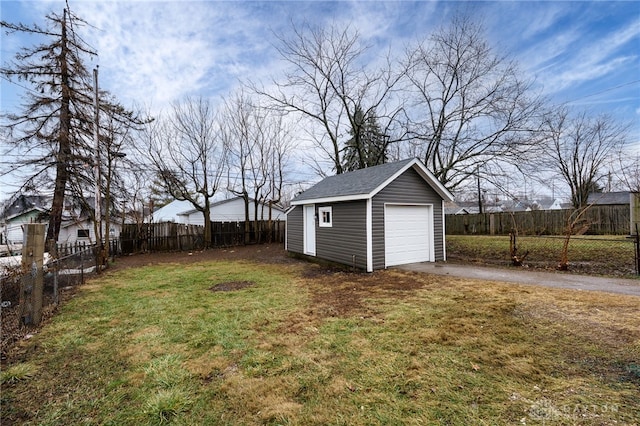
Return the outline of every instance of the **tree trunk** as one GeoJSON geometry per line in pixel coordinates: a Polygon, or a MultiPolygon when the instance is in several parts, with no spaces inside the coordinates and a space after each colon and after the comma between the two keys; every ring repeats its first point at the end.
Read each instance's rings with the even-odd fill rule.
{"type": "Polygon", "coordinates": [[[66,187],[68,176],[67,163],[69,160],[71,150],[70,137],[71,120],[70,105],[71,91],[69,85],[69,73],[67,59],[67,51],[66,10],[65,8],[64,17],[61,27],[61,49],[59,62],[61,69],[61,92],[60,129],[58,137],[59,146],[57,158],[55,186],[46,240],[53,240],[57,242],[60,232],[66,187]]]}
{"type": "Polygon", "coordinates": [[[249,204],[249,200],[248,195],[245,190],[245,193],[243,194],[244,206],[245,210],[244,233],[244,244],[246,244],[250,243],[250,223],[249,204]]]}
{"type": "Polygon", "coordinates": [[[203,212],[204,218],[204,248],[207,249],[211,248],[212,236],[211,228],[210,211],[210,203],[209,199],[205,196],[205,207],[203,212]]]}

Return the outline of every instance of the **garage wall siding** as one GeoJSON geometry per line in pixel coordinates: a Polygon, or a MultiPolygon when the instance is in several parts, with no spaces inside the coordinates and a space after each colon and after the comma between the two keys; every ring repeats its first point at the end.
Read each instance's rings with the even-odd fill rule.
{"type": "Polygon", "coordinates": [[[303,237],[304,233],[303,226],[303,206],[295,206],[292,210],[288,212],[286,224],[287,231],[286,235],[287,241],[287,249],[292,252],[299,253],[303,253],[304,247],[303,237]]]}
{"type": "Polygon", "coordinates": [[[316,257],[348,265],[353,265],[353,255],[356,255],[356,267],[366,270],[367,265],[366,248],[366,201],[352,201],[332,204],[317,204],[316,209],[327,206],[332,206],[332,227],[316,227],[316,257]]]}
{"type": "Polygon", "coordinates": [[[374,269],[383,269],[385,265],[384,203],[403,203],[432,204],[433,208],[435,257],[436,261],[444,260],[443,241],[442,199],[422,178],[412,167],[374,196],[372,204],[372,221],[373,265],[374,269]]]}

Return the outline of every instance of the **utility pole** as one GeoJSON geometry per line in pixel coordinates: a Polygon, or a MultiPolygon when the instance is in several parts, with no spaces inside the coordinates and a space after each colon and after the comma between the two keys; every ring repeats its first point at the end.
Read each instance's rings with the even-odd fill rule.
{"type": "Polygon", "coordinates": [[[477,166],[476,174],[477,176],[477,192],[478,200],[479,214],[483,214],[483,206],[481,190],[480,179],[479,170],[479,166],[477,166]]]}
{"type": "Polygon", "coordinates": [[[101,192],[100,181],[101,177],[100,166],[99,128],[99,96],[98,73],[98,66],[93,70],[94,84],[94,106],[95,110],[94,117],[94,132],[95,156],[94,160],[95,193],[94,216],[95,223],[94,226],[97,249],[96,257],[97,259],[97,271],[99,271],[102,265],[102,255],[103,249],[102,242],[101,199],[101,192]]]}

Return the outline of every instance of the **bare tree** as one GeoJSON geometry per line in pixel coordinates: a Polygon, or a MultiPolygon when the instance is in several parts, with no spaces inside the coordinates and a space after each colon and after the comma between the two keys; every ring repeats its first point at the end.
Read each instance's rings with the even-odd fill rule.
{"type": "Polygon", "coordinates": [[[612,166],[615,175],[619,183],[618,185],[621,189],[633,192],[640,193],[640,153],[627,150],[622,150],[618,155],[612,166]]]}
{"type": "MultiPolygon", "coordinates": [[[[119,210],[124,219],[124,209],[118,209],[118,194],[123,201],[129,191],[122,174],[127,168],[121,167],[125,161],[127,146],[132,146],[135,138],[135,133],[142,130],[140,127],[130,125],[133,123],[120,121],[118,115],[110,111],[106,115],[106,119],[104,124],[103,151],[103,163],[104,170],[101,174],[105,182],[100,184],[100,188],[104,193],[103,197],[104,203],[104,230],[105,234],[104,241],[106,251],[104,256],[109,256],[110,244],[110,235],[112,219],[112,212],[119,210]]],[[[140,172],[136,173],[140,178],[140,172]]]]}
{"type": "Polygon", "coordinates": [[[222,119],[224,140],[229,153],[228,172],[228,190],[244,199],[245,215],[245,244],[250,241],[250,207],[253,202],[254,229],[259,237],[260,233],[259,225],[263,217],[262,206],[279,202],[281,195],[284,170],[289,146],[289,137],[282,115],[275,111],[263,108],[243,92],[239,92],[225,102],[225,111],[222,119]]]}
{"type": "Polygon", "coordinates": [[[222,138],[228,152],[227,175],[227,190],[243,199],[244,207],[244,243],[250,243],[250,201],[249,192],[251,187],[249,159],[256,143],[253,135],[252,112],[253,108],[250,100],[244,92],[240,91],[225,100],[223,113],[220,121],[222,138]]]}
{"type": "Polygon", "coordinates": [[[267,242],[272,242],[272,224],[273,220],[272,211],[273,206],[278,205],[282,202],[285,196],[284,191],[284,187],[285,177],[290,156],[290,152],[293,145],[291,134],[291,129],[284,122],[284,118],[281,114],[273,118],[273,131],[270,140],[270,148],[267,155],[265,163],[267,166],[266,172],[267,176],[267,192],[266,197],[268,201],[268,229],[267,242]]]}
{"type": "MultiPolygon", "coordinates": [[[[325,160],[329,161],[333,170],[339,174],[343,172],[342,150],[350,131],[364,125],[363,120],[358,119],[358,108],[365,117],[373,116],[377,110],[377,118],[385,134],[391,134],[397,118],[402,112],[401,103],[391,101],[402,74],[396,73],[388,60],[384,69],[372,71],[365,67],[367,48],[361,44],[359,33],[331,26],[327,29],[306,26],[293,28],[293,35],[290,39],[281,35],[278,50],[283,60],[291,66],[283,81],[274,82],[276,89],[272,92],[252,86],[256,92],[267,97],[276,107],[286,112],[301,114],[303,118],[310,120],[311,125],[306,129],[325,160]]],[[[322,165],[314,159],[317,171],[324,174],[322,165]]],[[[387,145],[396,142],[400,137],[386,139],[387,145]]]]}
{"type": "MultiPolygon", "coordinates": [[[[87,23],[66,8],[61,15],[51,13],[46,16],[48,27],[0,22],[1,26],[9,33],[17,32],[42,37],[46,41],[29,48],[24,48],[15,56],[15,60],[0,69],[0,73],[10,80],[15,78],[31,86],[24,96],[25,101],[21,113],[3,114],[15,162],[12,166],[25,169],[26,179],[22,187],[45,187],[53,182],[53,198],[47,235],[47,241],[56,241],[59,235],[65,198],[68,192],[70,179],[76,179],[76,183],[91,184],[92,178],[86,166],[94,163],[94,151],[90,142],[93,128],[93,84],[84,62],[86,58],[97,54],[78,36],[78,30],[87,23]]],[[[101,109],[118,114],[121,121],[136,120],[131,112],[106,99],[106,93],[102,91],[101,109]]]]}
{"type": "Polygon", "coordinates": [[[514,62],[494,51],[486,40],[483,28],[468,17],[459,15],[450,23],[408,52],[406,61],[407,75],[410,82],[409,94],[414,100],[407,126],[414,140],[413,153],[420,157],[442,183],[452,191],[476,172],[477,167],[493,162],[507,162],[518,164],[537,141],[532,132],[542,104],[539,98],[530,96],[530,84],[521,78],[521,73],[514,62]]]}
{"type": "Polygon", "coordinates": [[[628,126],[617,122],[607,115],[591,116],[584,112],[574,115],[566,108],[562,108],[547,115],[544,122],[547,144],[543,154],[550,171],[556,173],[570,189],[572,206],[576,209],[581,209],[587,207],[589,194],[599,189],[599,183],[605,172],[605,167],[626,143],[628,126]]]}
{"type": "Polygon", "coordinates": [[[210,101],[201,97],[196,99],[190,98],[174,104],[170,115],[159,125],[154,125],[149,128],[145,138],[147,153],[161,185],[176,199],[190,202],[194,209],[202,213],[204,217],[204,244],[206,248],[211,247],[211,230],[210,211],[211,199],[220,187],[225,170],[227,158],[227,148],[219,136],[215,111],[210,101]]]}

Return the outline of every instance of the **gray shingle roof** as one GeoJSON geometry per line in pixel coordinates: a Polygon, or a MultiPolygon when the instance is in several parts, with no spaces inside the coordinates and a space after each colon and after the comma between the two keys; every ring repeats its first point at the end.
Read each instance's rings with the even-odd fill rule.
{"type": "Polygon", "coordinates": [[[627,190],[622,192],[593,193],[588,195],[588,204],[603,205],[613,205],[620,204],[622,205],[630,203],[630,194],[627,190]]]}
{"type": "Polygon", "coordinates": [[[404,167],[415,159],[411,158],[405,160],[389,163],[328,177],[321,181],[317,184],[300,194],[292,200],[294,202],[327,198],[363,195],[369,194],[381,185],[404,167]]]}

